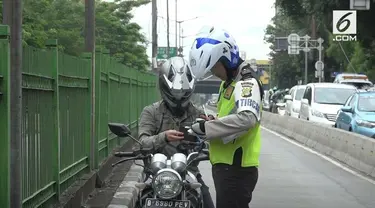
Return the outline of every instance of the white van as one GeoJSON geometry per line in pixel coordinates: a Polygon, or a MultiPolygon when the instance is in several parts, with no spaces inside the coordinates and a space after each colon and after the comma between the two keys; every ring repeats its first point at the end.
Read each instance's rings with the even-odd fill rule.
{"type": "Polygon", "coordinates": [[[292,87],[289,94],[287,96],[286,94],[284,98],[286,101],[286,112],[285,114],[293,117],[298,118],[299,113],[301,104],[301,100],[304,94],[304,93],[306,86],[307,85],[297,85],[293,87],[292,87]]]}
{"type": "Polygon", "coordinates": [[[345,73],[341,73],[343,74],[338,74],[335,78],[334,82],[332,83],[347,84],[352,85],[359,89],[367,88],[373,86],[373,83],[370,81],[369,80],[367,76],[363,74],[345,73]]]}
{"type": "Polygon", "coordinates": [[[311,83],[307,85],[303,97],[301,101],[301,105],[299,114],[299,118],[309,120],[315,122],[326,124],[333,126],[335,124],[336,118],[338,112],[345,103],[348,98],[358,90],[355,87],[350,85],[333,83],[311,83]]]}

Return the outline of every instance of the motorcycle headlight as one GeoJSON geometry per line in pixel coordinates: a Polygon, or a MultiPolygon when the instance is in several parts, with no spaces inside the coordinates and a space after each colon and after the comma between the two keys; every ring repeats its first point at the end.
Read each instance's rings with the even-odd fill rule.
{"type": "Polygon", "coordinates": [[[160,198],[165,199],[171,199],[177,196],[181,193],[183,186],[182,178],[181,177],[175,170],[169,169],[162,169],[164,170],[160,170],[154,177],[152,183],[154,191],[160,198]]]}

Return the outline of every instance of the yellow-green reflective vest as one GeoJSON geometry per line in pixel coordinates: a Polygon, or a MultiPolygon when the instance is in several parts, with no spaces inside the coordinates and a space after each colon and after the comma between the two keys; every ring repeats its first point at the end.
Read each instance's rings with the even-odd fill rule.
{"type": "MultiPolygon", "coordinates": [[[[242,157],[242,167],[250,167],[259,165],[259,157],[261,146],[261,135],[260,124],[258,123],[255,127],[250,129],[249,131],[233,141],[226,144],[223,143],[222,139],[218,138],[210,141],[210,146],[209,150],[210,154],[210,160],[212,164],[222,163],[232,165],[235,152],[238,148],[242,147],[243,152],[242,157]]],[[[236,82],[231,83],[232,88],[230,87],[223,89],[224,82],[222,82],[220,88],[220,93],[219,100],[217,104],[218,118],[226,116],[232,113],[235,107],[235,102],[233,93],[236,82]]]]}

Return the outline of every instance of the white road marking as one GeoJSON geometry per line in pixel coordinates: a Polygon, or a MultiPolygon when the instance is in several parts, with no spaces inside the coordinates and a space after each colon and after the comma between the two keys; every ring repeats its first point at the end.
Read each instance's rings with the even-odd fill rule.
{"type": "Polygon", "coordinates": [[[282,135],[274,131],[269,129],[262,126],[261,128],[281,138],[286,141],[295,145],[305,150],[322,158],[327,161],[344,170],[352,174],[353,175],[358,177],[369,182],[374,185],[375,185],[375,180],[365,176],[358,172],[349,168],[338,162],[329,157],[318,152],[293,140],[282,135]]]}

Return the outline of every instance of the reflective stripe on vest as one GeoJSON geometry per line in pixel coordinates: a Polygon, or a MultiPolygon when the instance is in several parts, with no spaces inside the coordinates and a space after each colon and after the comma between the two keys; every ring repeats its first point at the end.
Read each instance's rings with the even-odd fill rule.
{"type": "MultiPolygon", "coordinates": [[[[259,157],[261,145],[261,137],[260,124],[256,124],[258,125],[248,131],[248,132],[231,142],[224,144],[220,138],[211,140],[209,152],[210,152],[210,160],[212,164],[222,163],[232,165],[235,152],[238,148],[242,147],[243,152],[242,159],[242,167],[259,166],[259,157]]],[[[223,117],[232,114],[236,113],[236,109],[235,104],[234,97],[232,94],[229,100],[225,98],[224,99],[225,89],[223,93],[223,82],[220,87],[220,91],[219,100],[217,104],[218,114],[218,118],[223,117]]],[[[235,88],[235,81],[230,85],[235,88]]]]}

